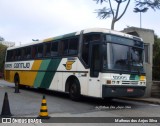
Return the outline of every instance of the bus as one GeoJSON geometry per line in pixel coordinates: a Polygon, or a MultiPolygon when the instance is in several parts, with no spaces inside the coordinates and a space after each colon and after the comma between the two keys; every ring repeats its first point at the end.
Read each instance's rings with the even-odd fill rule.
{"type": "Polygon", "coordinates": [[[144,95],[146,86],[146,78],[144,69],[143,65],[144,51],[144,46],[143,41],[141,38],[120,32],[102,28],[91,28],[72,33],[50,38],[45,39],[41,41],[15,47],[11,47],[7,49],[5,63],[5,68],[4,72],[5,80],[11,82],[35,88],[44,88],[50,90],[63,92],[68,93],[72,100],[78,100],[82,95],[87,96],[101,98],[130,97],[140,97],[144,95]]]}

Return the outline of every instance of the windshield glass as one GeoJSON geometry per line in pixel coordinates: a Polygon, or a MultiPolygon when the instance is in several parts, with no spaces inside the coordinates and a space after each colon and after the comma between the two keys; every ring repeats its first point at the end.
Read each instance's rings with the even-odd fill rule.
{"type": "Polygon", "coordinates": [[[142,49],[134,48],[136,47],[131,47],[130,50],[130,55],[131,61],[133,66],[142,66],[142,49]]]}
{"type": "Polygon", "coordinates": [[[129,53],[129,47],[121,45],[115,44],[108,44],[109,48],[108,59],[108,69],[122,69],[127,70],[128,68],[128,58],[127,54],[129,53]]]}
{"type": "Polygon", "coordinates": [[[143,50],[138,48],[132,47],[130,47],[130,55],[131,67],[131,71],[132,71],[136,72],[134,71],[143,72],[143,62],[142,58],[143,54],[143,50]]]}
{"type": "Polygon", "coordinates": [[[106,47],[105,47],[107,51],[105,53],[107,54],[104,54],[103,67],[105,69],[113,70],[124,71],[142,72],[143,72],[143,67],[142,60],[143,50],[135,47],[132,47],[124,45],[115,44],[111,43],[107,43],[106,47]]]}

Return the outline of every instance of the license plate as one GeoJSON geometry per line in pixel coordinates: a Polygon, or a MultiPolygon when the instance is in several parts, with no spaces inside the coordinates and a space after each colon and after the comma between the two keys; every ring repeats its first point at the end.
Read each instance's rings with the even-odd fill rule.
{"type": "Polygon", "coordinates": [[[127,92],[133,92],[134,90],[135,89],[129,88],[128,87],[127,92]]]}

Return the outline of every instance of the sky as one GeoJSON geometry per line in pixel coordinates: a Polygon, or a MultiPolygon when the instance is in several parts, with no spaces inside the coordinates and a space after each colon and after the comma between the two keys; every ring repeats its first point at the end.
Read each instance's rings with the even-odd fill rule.
{"type": "MultiPolygon", "coordinates": [[[[99,5],[101,4],[96,4],[96,2],[92,0],[0,0],[0,35],[7,41],[15,42],[17,45],[22,44],[26,44],[32,42],[32,39],[37,39],[42,40],[46,38],[52,37],[69,33],[82,30],[82,29],[93,28],[105,28],[110,29],[111,23],[111,17],[104,20],[100,20],[95,12],[96,9],[103,8],[106,4],[99,5]]],[[[140,14],[133,13],[134,4],[133,0],[132,0],[125,15],[115,25],[115,30],[120,31],[127,27],[131,27],[132,26],[136,27],[140,27],[140,14]]],[[[153,29],[158,36],[160,36],[160,27],[159,29],[160,17],[159,19],[160,10],[154,11],[150,9],[147,13],[142,13],[142,28],[153,29]]],[[[120,11],[121,13],[125,5],[122,5],[120,11]]]]}

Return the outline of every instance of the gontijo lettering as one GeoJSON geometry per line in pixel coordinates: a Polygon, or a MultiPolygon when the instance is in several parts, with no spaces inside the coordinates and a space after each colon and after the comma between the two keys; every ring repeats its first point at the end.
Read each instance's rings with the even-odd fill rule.
{"type": "Polygon", "coordinates": [[[14,68],[30,68],[30,63],[14,63],[14,68]]]}

